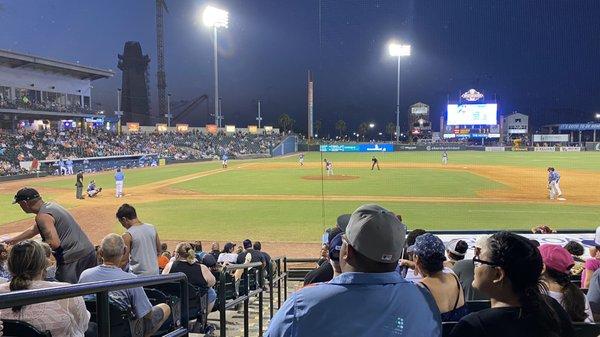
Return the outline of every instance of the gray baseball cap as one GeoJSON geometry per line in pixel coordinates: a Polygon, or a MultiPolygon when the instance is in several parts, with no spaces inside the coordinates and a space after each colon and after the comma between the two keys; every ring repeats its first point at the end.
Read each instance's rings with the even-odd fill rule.
{"type": "Polygon", "coordinates": [[[406,231],[406,226],[401,223],[394,213],[380,206],[373,204],[368,204],[360,207],[352,213],[349,223],[346,229],[346,236],[350,245],[357,251],[368,258],[374,261],[384,263],[396,263],[400,257],[405,243],[406,231]]]}

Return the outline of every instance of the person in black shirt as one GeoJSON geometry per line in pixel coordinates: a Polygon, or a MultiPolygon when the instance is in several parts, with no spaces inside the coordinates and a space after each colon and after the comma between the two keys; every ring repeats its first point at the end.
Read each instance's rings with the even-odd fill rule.
{"type": "Polygon", "coordinates": [[[489,296],[491,300],[491,308],[472,313],[462,318],[450,333],[450,337],[469,337],[473,336],[504,337],[569,337],[574,335],[573,328],[567,314],[558,302],[543,293],[540,287],[540,278],[543,268],[543,264],[540,252],[527,238],[508,232],[498,232],[490,237],[483,245],[480,254],[473,259],[475,266],[475,272],[473,286],[489,296]]]}
{"type": "Polygon", "coordinates": [[[372,165],[371,170],[373,170],[375,166],[376,166],[379,171],[380,169],[378,162],[378,160],[374,155],[372,158],[372,165]]]}
{"type": "MultiPolygon", "coordinates": [[[[334,269],[330,260],[331,259],[337,257],[335,256],[332,257],[332,242],[337,235],[344,232],[338,227],[336,227],[331,229],[329,233],[328,242],[327,246],[329,251],[328,259],[324,262],[317,268],[310,271],[305,277],[304,282],[304,286],[315,283],[324,282],[330,281],[334,276],[334,269]]],[[[339,248],[338,250],[337,261],[339,261],[339,248]]]]}
{"type": "Polygon", "coordinates": [[[271,275],[272,268],[271,263],[271,258],[269,254],[265,252],[261,251],[262,247],[261,242],[257,241],[253,243],[253,249],[263,255],[265,266],[266,275],[271,275]]]}
{"type": "Polygon", "coordinates": [[[84,199],[82,192],[83,188],[83,181],[84,177],[83,175],[83,171],[79,170],[76,176],[76,198],[79,199],[84,199]]]}

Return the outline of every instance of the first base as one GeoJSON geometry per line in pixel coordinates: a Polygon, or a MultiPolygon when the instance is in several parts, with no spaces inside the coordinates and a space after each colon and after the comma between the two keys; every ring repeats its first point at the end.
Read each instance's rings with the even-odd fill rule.
{"type": "Polygon", "coordinates": [[[557,198],[557,200],[562,201],[566,201],[566,199],[561,197],[559,198],[557,198]]]}

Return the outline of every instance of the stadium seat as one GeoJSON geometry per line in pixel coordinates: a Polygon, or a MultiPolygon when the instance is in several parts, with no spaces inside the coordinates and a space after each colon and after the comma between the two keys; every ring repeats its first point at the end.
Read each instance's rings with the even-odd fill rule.
{"type": "Polygon", "coordinates": [[[32,337],[51,337],[51,332],[47,331],[42,332],[30,324],[26,322],[15,320],[3,319],[3,328],[2,332],[4,337],[21,337],[25,336],[32,337]]]}
{"type": "Polygon", "coordinates": [[[458,322],[443,322],[442,325],[442,336],[445,337],[450,335],[450,333],[454,327],[458,322]]]}
{"type": "Polygon", "coordinates": [[[574,332],[574,336],[581,337],[596,337],[600,335],[600,324],[580,323],[573,323],[574,332]]]}
{"type": "MultiPolygon", "coordinates": [[[[192,285],[188,284],[189,305],[188,316],[190,320],[196,320],[195,328],[200,325],[202,328],[196,328],[193,330],[204,329],[208,320],[207,303],[208,303],[206,291],[192,285]]],[[[166,283],[153,286],[153,288],[162,292],[167,295],[171,296],[180,297],[180,288],[179,283],[166,283]]]]}
{"type": "Polygon", "coordinates": [[[469,312],[476,312],[482,310],[487,309],[491,307],[491,302],[488,300],[474,300],[470,301],[465,301],[465,304],[469,312]]]}
{"type": "Polygon", "coordinates": [[[158,289],[150,288],[143,288],[149,300],[153,306],[161,303],[165,303],[169,305],[171,309],[171,314],[169,318],[163,324],[160,328],[155,334],[155,336],[161,336],[170,331],[180,326],[181,326],[181,301],[179,297],[171,295],[166,294],[158,289]]]}
{"type": "MultiPolygon", "coordinates": [[[[234,276],[229,273],[226,273],[225,278],[225,301],[237,298],[237,295],[234,276]]],[[[218,310],[219,306],[219,300],[220,282],[220,278],[221,272],[212,272],[215,277],[216,281],[214,288],[217,293],[217,299],[214,306],[214,310],[218,310]]]]}
{"type": "MultiPolygon", "coordinates": [[[[119,304],[109,299],[110,337],[140,337],[144,336],[143,318],[136,318],[131,307],[124,308],[119,304]]],[[[91,316],[90,321],[97,322],[96,301],[95,299],[85,298],[86,309],[90,312],[91,316]]]]}

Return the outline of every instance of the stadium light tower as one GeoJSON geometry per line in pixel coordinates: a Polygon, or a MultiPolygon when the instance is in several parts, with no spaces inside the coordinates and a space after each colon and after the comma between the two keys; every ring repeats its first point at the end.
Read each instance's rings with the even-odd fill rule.
{"type": "Polygon", "coordinates": [[[214,66],[215,86],[215,106],[214,110],[215,118],[215,124],[219,127],[221,118],[219,110],[218,76],[218,58],[217,51],[218,47],[217,38],[217,34],[218,28],[228,28],[229,14],[227,11],[211,6],[207,6],[203,11],[201,15],[202,21],[205,26],[214,28],[213,29],[214,66]]]}
{"type": "Polygon", "coordinates": [[[400,106],[400,63],[401,57],[406,56],[411,56],[411,45],[406,45],[400,44],[393,42],[391,42],[388,47],[389,52],[390,56],[397,57],[397,93],[396,116],[396,142],[400,141],[399,140],[400,128],[399,124],[400,106]]]}

